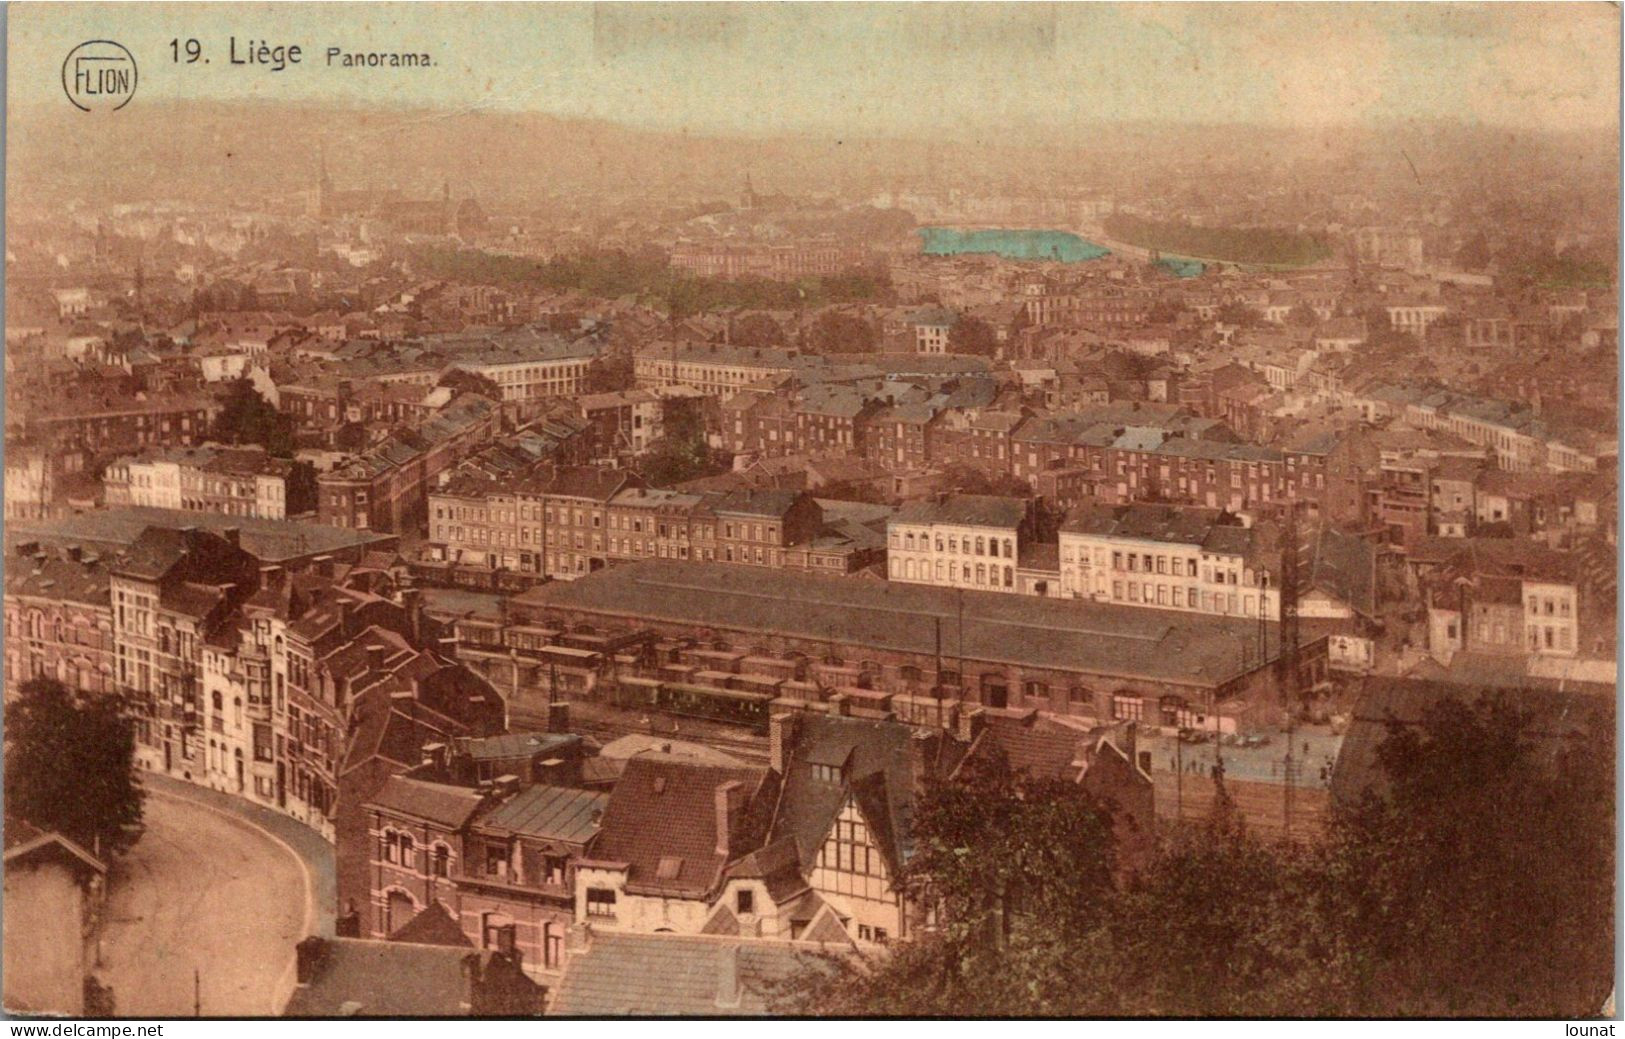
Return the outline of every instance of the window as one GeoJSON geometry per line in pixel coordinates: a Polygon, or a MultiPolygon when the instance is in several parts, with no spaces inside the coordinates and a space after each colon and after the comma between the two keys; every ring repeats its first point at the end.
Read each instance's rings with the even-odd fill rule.
{"type": "Polygon", "coordinates": [[[487,843],[485,847],[485,875],[506,878],[508,869],[508,850],[505,844],[487,843]]]}
{"type": "Polygon", "coordinates": [[[754,891],[750,889],[741,889],[737,891],[736,904],[737,912],[740,916],[754,914],[754,891]]]}
{"type": "Polygon", "coordinates": [[[616,892],[608,889],[589,888],[586,893],[586,904],[588,916],[611,917],[615,916],[616,892]]]}
{"type": "Polygon", "coordinates": [[[840,780],[839,768],[832,765],[814,763],[812,767],[813,776],[816,781],[833,784],[838,784],[840,780]]]}
{"type": "Polygon", "coordinates": [[[553,886],[563,886],[566,881],[566,857],[549,855],[544,857],[544,880],[546,884],[553,886]]]}
{"type": "Polygon", "coordinates": [[[446,845],[437,843],[434,847],[431,859],[431,872],[433,876],[443,878],[449,876],[449,861],[450,851],[446,845]]]}
{"type": "Polygon", "coordinates": [[[1113,719],[1138,721],[1143,719],[1143,702],[1140,698],[1123,696],[1113,696],[1113,719]]]}
{"type": "Polygon", "coordinates": [[[544,935],[543,941],[544,967],[555,968],[561,965],[563,953],[563,935],[551,924],[543,924],[544,935]]]}

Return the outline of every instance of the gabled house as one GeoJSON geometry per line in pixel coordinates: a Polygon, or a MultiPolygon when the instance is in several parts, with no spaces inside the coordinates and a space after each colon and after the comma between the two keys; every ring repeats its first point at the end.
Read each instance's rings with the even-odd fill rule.
{"type": "MultiPolygon", "coordinates": [[[[932,774],[946,775],[959,756],[957,745],[943,734],[923,731],[895,722],[840,716],[785,714],[772,718],[770,736],[771,764],[784,783],[769,833],[770,841],[792,841],[808,887],[827,903],[848,937],[864,947],[906,937],[921,924],[920,914],[895,887],[895,880],[914,852],[911,824],[914,799],[932,774]]],[[[824,921],[812,920],[803,935],[808,940],[831,941],[830,929],[824,921]]]]}
{"type": "Polygon", "coordinates": [[[653,932],[700,933],[726,883],[729,864],[760,847],[777,782],[765,768],[706,765],[686,758],[650,753],[631,758],[608,800],[591,857],[578,862],[575,877],[575,919],[596,929],[653,932]]]}

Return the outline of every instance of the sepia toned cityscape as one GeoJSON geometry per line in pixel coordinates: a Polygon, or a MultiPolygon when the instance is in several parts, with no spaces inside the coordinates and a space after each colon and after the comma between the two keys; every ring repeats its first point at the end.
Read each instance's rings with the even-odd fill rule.
{"type": "Polygon", "coordinates": [[[13,5],[8,12],[4,419],[4,1011],[13,1018],[934,1017],[1603,1019],[1615,1016],[1620,172],[1620,10],[1571,4],[719,4],[13,5]]]}

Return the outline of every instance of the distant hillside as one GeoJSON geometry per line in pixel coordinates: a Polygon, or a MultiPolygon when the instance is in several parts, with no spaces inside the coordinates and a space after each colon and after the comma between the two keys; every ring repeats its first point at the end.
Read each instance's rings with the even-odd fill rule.
{"type": "Polygon", "coordinates": [[[1126,214],[1114,214],[1104,221],[1104,229],[1115,238],[1136,246],[1194,259],[1278,266],[1305,266],[1331,256],[1331,248],[1319,239],[1288,230],[1260,227],[1235,228],[1199,226],[1185,223],[1154,221],[1126,214]]]}

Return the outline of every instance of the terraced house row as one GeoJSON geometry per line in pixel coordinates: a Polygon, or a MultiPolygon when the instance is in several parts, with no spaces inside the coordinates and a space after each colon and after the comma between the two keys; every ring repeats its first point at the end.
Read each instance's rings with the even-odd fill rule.
{"type": "Polygon", "coordinates": [[[631,471],[570,466],[542,468],[528,476],[498,480],[463,473],[429,495],[429,534],[431,547],[446,563],[571,580],[614,563],[647,559],[689,560],[840,573],[849,573],[875,560],[881,546],[826,528],[822,508],[808,493],[776,490],[692,493],[649,488],[631,471]]]}
{"type": "Polygon", "coordinates": [[[50,677],[85,691],[122,695],[135,725],[137,767],[207,787],[286,813],[332,840],[346,822],[341,804],[358,805],[386,775],[407,765],[379,748],[424,739],[500,732],[505,724],[505,704],[489,685],[456,661],[447,632],[423,614],[415,590],[397,585],[398,561],[391,553],[358,551],[293,569],[266,563],[242,548],[234,529],[218,534],[190,527],[149,526],[122,549],[89,552],[78,546],[23,545],[7,568],[5,645],[9,696],[28,677],[50,677]]]}

